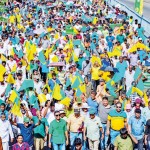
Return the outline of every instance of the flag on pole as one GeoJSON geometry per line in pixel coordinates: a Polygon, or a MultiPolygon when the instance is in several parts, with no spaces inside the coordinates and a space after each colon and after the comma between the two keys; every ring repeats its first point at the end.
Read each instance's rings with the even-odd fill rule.
{"type": "Polygon", "coordinates": [[[143,0],[135,0],[135,6],[134,7],[136,12],[141,15],[143,14],[143,0]]]}

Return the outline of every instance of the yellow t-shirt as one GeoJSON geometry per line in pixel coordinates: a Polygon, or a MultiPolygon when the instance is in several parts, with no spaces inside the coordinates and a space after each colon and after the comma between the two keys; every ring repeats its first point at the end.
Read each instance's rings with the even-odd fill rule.
{"type": "Polygon", "coordinates": [[[9,17],[10,23],[15,23],[15,21],[16,17],[13,15],[9,17]]]}
{"type": "Polygon", "coordinates": [[[100,67],[92,67],[92,80],[99,80],[100,79],[99,75],[99,71],[100,67]]]}

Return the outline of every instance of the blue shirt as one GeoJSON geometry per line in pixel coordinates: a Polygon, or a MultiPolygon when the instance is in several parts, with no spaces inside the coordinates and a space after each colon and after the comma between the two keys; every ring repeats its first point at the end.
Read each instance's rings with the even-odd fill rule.
{"type": "Polygon", "coordinates": [[[51,90],[53,90],[53,89],[55,85],[55,83],[60,84],[61,84],[59,80],[59,79],[56,78],[55,82],[53,79],[50,79],[48,82],[48,83],[51,90]]]}
{"type": "Polygon", "coordinates": [[[96,112],[97,117],[98,115],[98,108],[99,106],[96,100],[92,100],[92,98],[90,96],[87,100],[87,104],[91,107],[89,108],[94,108],[96,112]]]}
{"type": "Polygon", "coordinates": [[[8,120],[8,116],[9,114],[7,110],[3,110],[5,111],[3,112],[0,110],[0,117],[2,113],[6,113],[5,114],[6,116],[6,120],[8,120]]]}
{"type": "Polygon", "coordinates": [[[114,36],[107,36],[106,39],[107,43],[109,47],[113,47],[113,41],[115,40],[114,36]]]}
{"type": "Polygon", "coordinates": [[[136,139],[139,140],[143,138],[144,132],[144,126],[146,125],[146,121],[145,117],[142,116],[138,119],[134,117],[136,116],[131,116],[129,120],[128,124],[131,125],[131,132],[133,135],[133,137],[134,135],[136,139]]]}
{"type": "Polygon", "coordinates": [[[18,123],[17,126],[20,130],[22,135],[23,135],[23,139],[25,143],[26,141],[31,147],[33,144],[33,129],[35,125],[33,124],[29,124],[29,126],[27,127],[23,126],[25,125],[23,124],[18,123]]]}

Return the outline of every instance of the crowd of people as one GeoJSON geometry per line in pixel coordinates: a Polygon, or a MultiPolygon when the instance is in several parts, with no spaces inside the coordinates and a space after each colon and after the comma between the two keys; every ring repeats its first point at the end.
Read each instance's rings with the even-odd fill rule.
{"type": "Polygon", "coordinates": [[[121,9],[120,5],[112,6],[109,1],[86,0],[75,0],[71,1],[61,0],[56,1],[42,0],[30,0],[19,2],[12,0],[8,0],[5,4],[6,11],[0,13],[4,19],[0,24],[0,150],[42,150],[46,149],[61,150],[69,149],[74,150],[105,150],[109,149],[120,150],[132,150],[136,149],[141,150],[145,149],[150,150],[150,48],[150,37],[146,37],[144,33],[144,28],[141,26],[140,21],[128,15],[125,11],[121,9]]]}

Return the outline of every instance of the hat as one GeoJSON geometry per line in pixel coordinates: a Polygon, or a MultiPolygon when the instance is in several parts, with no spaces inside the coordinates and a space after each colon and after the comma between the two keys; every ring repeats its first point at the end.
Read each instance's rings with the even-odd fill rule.
{"type": "Polygon", "coordinates": [[[140,104],[142,102],[140,98],[137,98],[135,102],[136,103],[140,104]]]}
{"type": "Polygon", "coordinates": [[[131,104],[127,104],[126,107],[126,109],[130,109],[131,111],[131,104]]]}
{"type": "Polygon", "coordinates": [[[63,110],[58,111],[61,113],[59,114],[62,114],[66,112],[63,110]]]}
{"type": "Polygon", "coordinates": [[[142,38],[139,38],[139,40],[142,40],[142,38]]]}
{"type": "Polygon", "coordinates": [[[77,103],[82,103],[82,102],[81,98],[78,97],[77,99],[77,103]]]}
{"type": "Polygon", "coordinates": [[[96,113],[96,112],[93,108],[89,110],[89,114],[92,115],[96,113]]]}
{"type": "Polygon", "coordinates": [[[27,116],[26,118],[25,116],[24,121],[26,123],[30,122],[30,120],[27,116]]]}
{"type": "Polygon", "coordinates": [[[62,55],[61,54],[61,58],[64,58],[66,56],[62,55]]]}
{"type": "Polygon", "coordinates": [[[104,79],[100,79],[99,82],[105,82],[105,80],[104,79]]]}
{"type": "Polygon", "coordinates": [[[75,114],[79,114],[80,113],[80,109],[78,108],[74,108],[74,112],[75,114]]]}
{"type": "Polygon", "coordinates": [[[83,103],[82,106],[82,108],[88,108],[86,109],[90,108],[87,103],[83,103]]]}
{"type": "Polygon", "coordinates": [[[137,113],[141,114],[141,110],[139,109],[135,109],[135,113],[137,113]]]}

